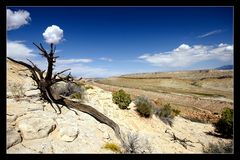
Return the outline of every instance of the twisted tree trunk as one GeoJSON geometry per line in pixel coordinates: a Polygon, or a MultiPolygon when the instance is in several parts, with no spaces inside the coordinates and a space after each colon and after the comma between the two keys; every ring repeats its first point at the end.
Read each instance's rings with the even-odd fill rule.
{"type": "Polygon", "coordinates": [[[54,56],[54,55],[56,48],[57,47],[52,44],[50,45],[51,49],[49,54],[45,49],[44,49],[41,42],[39,46],[34,43],[33,43],[40,51],[40,55],[47,59],[48,64],[46,76],[44,77],[43,72],[44,74],[45,70],[43,71],[37,67],[34,63],[27,59],[32,65],[30,65],[24,62],[15,60],[9,57],[6,57],[10,60],[26,67],[30,70],[31,74],[31,78],[37,83],[37,89],[39,89],[41,94],[40,95],[43,100],[45,100],[50,103],[54,110],[57,112],[53,105],[54,104],[58,107],[59,113],[60,114],[62,109],[58,106],[61,105],[65,106],[69,109],[74,108],[78,110],[88,114],[94,117],[96,120],[109,126],[113,129],[116,135],[123,144],[123,139],[122,139],[119,126],[114,121],[110,119],[100,112],[91,106],[72,101],[68,99],[63,96],[62,95],[60,99],[55,99],[51,91],[51,86],[56,83],[61,81],[74,83],[70,72],[67,76],[60,76],[62,73],[68,71],[69,69],[59,72],[53,75],[53,67],[55,62],[58,57],[59,56],[54,56]]]}

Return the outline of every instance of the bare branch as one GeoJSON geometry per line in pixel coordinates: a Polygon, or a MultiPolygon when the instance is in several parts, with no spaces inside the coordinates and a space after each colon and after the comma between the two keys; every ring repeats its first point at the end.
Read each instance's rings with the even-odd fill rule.
{"type": "Polygon", "coordinates": [[[31,60],[27,59],[33,66],[33,69],[37,72],[40,77],[40,79],[43,79],[43,73],[45,73],[41,71],[31,60]]]}
{"type": "Polygon", "coordinates": [[[46,53],[48,52],[44,49],[44,48],[40,42],[40,46],[42,50],[46,53]]]}
{"type": "Polygon", "coordinates": [[[66,69],[62,71],[55,74],[53,78],[54,79],[59,75],[69,70],[72,70],[70,69],[66,69]]]}
{"type": "Polygon", "coordinates": [[[165,132],[166,133],[170,134],[172,137],[171,141],[174,141],[174,143],[177,142],[182,145],[186,150],[187,148],[187,146],[196,147],[191,144],[186,143],[188,142],[193,143],[193,142],[185,138],[183,139],[179,138],[175,135],[176,134],[172,132],[172,134],[168,132],[168,129],[166,129],[165,132]]]}
{"type": "Polygon", "coordinates": [[[56,44],[54,47],[53,53],[55,53],[56,49],[56,44]]]}
{"type": "Polygon", "coordinates": [[[33,67],[30,65],[26,63],[21,61],[17,61],[9,57],[7,57],[8,59],[14,62],[22,65],[28,68],[32,74],[31,77],[32,78],[38,83],[40,81],[33,67]]]}
{"type": "Polygon", "coordinates": [[[50,45],[51,49],[49,55],[51,58],[53,56],[54,52],[54,46],[52,42],[50,45]]]}
{"type": "Polygon", "coordinates": [[[33,42],[33,44],[43,53],[41,54],[40,52],[40,56],[41,55],[45,57],[49,57],[49,54],[48,56],[47,52],[43,47],[41,43],[40,44],[41,47],[40,47],[36,44],[33,42]]]}

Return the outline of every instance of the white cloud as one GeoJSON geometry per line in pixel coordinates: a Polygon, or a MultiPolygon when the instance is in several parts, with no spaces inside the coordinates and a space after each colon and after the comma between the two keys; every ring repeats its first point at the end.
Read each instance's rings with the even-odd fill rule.
{"type": "MultiPolygon", "coordinates": [[[[113,75],[114,73],[105,68],[99,67],[94,67],[88,66],[84,63],[77,63],[69,61],[62,61],[65,63],[60,62],[60,64],[58,58],[56,64],[54,68],[54,73],[62,71],[66,69],[72,69],[70,70],[65,72],[65,74],[68,74],[70,71],[73,76],[87,78],[101,77],[105,77],[113,75]]],[[[30,60],[40,68],[40,69],[45,70],[47,69],[47,61],[45,58],[41,58],[37,59],[35,58],[30,60]]],[[[25,62],[29,63],[28,61],[25,62]]]]}
{"type": "Polygon", "coordinates": [[[219,30],[215,30],[204,34],[198,36],[198,38],[202,38],[212,35],[217,34],[222,32],[222,30],[221,29],[217,29],[219,30]]]}
{"type": "Polygon", "coordinates": [[[220,43],[222,44],[220,44],[216,46],[212,46],[196,45],[190,46],[186,44],[182,44],[177,48],[171,51],[155,54],[145,54],[138,57],[138,58],[150,63],[155,66],[177,67],[191,66],[190,65],[192,64],[208,60],[218,60],[228,62],[233,60],[233,45],[231,45],[220,43]]]}
{"type": "Polygon", "coordinates": [[[11,11],[13,10],[7,9],[7,29],[8,31],[12,30],[17,29],[22,26],[28,24],[31,19],[30,17],[30,13],[26,11],[22,10],[14,11],[15,12],[11,11]]]}
{"type": "Polygon", "coordinates": [[[55,25],[54,25],[47,27],[47,28],[43,34],[43,36],[46,42],[50,44],[52,43],[54,44],[58,44],[63,37],[63,30],[59,27],[55,25]]]}
{"type": "Polygon", "coordinates": [[[28,58],[36,55],[33,54],[33,50],[29,48],[24,44],[23,45],[23,41],[9,41],[8,39],[7,44],[7,56],[12,58],[16,58],[23,59],[28,58]]]}
{"type": "Polygon", "coordinates": [[[58,59],[57,62],[59,64],[65,64],[80,63],[89,63],[93,61],[92,59],[58,59]]]}
{"type": "Polygon", "coordinates": [[[102,57],[98,59],[105,61],[112,62],[112,59],[110,58],[104,57],[102,57]]]}
{"type": "Polygon", "coordinates": [[[109,76],[112,75],[110,71],[107,69],[99,67],[93,67],[84,65],[80,63],[74,63],[70,64],[62,64],[56,65],[55,72],[58,72],[68,68],[72,69],[69,71],[65,73],[67,73],[72,72],[70,73],[74,76],[86,78],[103,77],[109,76]]]}

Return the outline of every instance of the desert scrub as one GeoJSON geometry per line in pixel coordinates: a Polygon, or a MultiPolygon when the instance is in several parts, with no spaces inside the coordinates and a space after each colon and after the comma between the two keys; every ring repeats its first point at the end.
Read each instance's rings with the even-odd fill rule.
{"type": "Polygon", "coordinates": [[[180,110],[174,109],[173,110],[171,106],[168,102],[168,104],[166,104],[163,106],[164,107],[159,110],[161,111],[156,114],[160,117],[170,118],[173,118],[178,115],[180,114],[180,110]]]}
{"type": "Polygon", "coordinates": [[[79,81],[75,83],[79,86],[85,86],[86,84],[86,82],[84,81],[79,81]]]}
{"type": "Polygon", "coordinates": [[[130,94],[128,94],[123,90],[122,89],[113,93],[112,94],[112,98],[113,102],[119,106],[119,108],[124,109],[126,109],[129,105],[131,102],[130,94]]]}
{"type": "Polygon", "coordinates": [[[85,88],[86,90],[91,89],[93,89],[93,86],[89,85],[86,85],[85,88]]]}
{"type": "Polygon", "coordinates": [[[181,111],[177,109],[172,109],[173,114],[176,116],[178,116],[179,115],[181,111]]]}
{"type": "Polygon", "coordinates": [[[121,153],[121,147],[118,145],[114,143],[106,143],[104,146],[104,148],[112,151],[115,152],[121,153]]]}
{"type": "Polygon", "coordinates": [[[136,109],[138,113],[142,116],[147,118],[152,116],[153,112],[154,104],[147,98],[149,97],[144,96],[141,96],[137,97],[135,101],[135,106],[136,104],[137,109],[136,109]]]}
{"type": "Polygon", "coordinates": [[[79,92],[77,92],[70,95],[71,100],[72,99],[77,99],[81,100],[82,98],[82,94],[79,92]]]}
{"type": "Polygon", "coordinates": [[[162,107],[164,108],[161,108],[159,113],[158,114],[159,117],[172,118],[173,118],[172,109],[171,110],[171,106],[168,102],[168,104],[166,104],[162,107]]]}
{"type": "Polygon", "coordinates": [[[123,141],[123,146],[124,150],[123,153],[131,154],[148,153],[152,153],[152,148],[148,140],[149,139],[141,138],[140,138],[138,133],[132,133],[128,132],[126,136],[124,136],[123,141]]]}
{"type": "Polygon", "coordinates": [[[227,137],[231,137],[233,133],[233,109],[228,108],[224,108],[221,114],[221,119],[220,117],[219,121],[214,124],[215,128],[215,131],[221,134],[222,136],[227,137]]]}
{"type": "Polygon", "coordinates": [[[209,145],[207,147],[203,148],[203,152],[206,153],[233,153],[233,141],[232,141],[229,143],[220,142],[213,144],[214,143],[209,143],[209,145]]]}
{"type": "Polygon", "coordinates": [[[20,100],[18,99],[24,97],[24,92],[23,85],[15,83],[14,83],[10,85],[9,84],[9,89],[12,94],[13,98],[15,98],[16,100],[20,100]]]}
{"type": "Polygon", "coordinates": [[[173,123],[173,121],[172,121],[174,117],[180,114],[180,110],[174,109],[173,110],[171,106],[168,102],[168,104],[166,104],[162,107],[164,108],[156,108],[155,111],[155,115],[159,117],[165,124],[169,124],[171,127],[173,123]]]}

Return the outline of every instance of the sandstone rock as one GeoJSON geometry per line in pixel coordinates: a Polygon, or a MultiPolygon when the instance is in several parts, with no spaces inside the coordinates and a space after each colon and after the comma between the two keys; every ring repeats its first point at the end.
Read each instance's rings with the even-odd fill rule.
{"type": "Polygon", "coordinates": [[[13,114],[7,114],[7,123],[11,123],[15,121],[18,117],[17,115],[13,114]]]}
{"type": "Polygon", "coordinates": [[[43,105],[41,104],[31,104],[33,105],[28,105],[27,111],[32,111],[43,110],[43,105]]]}
{"type": "Polygon", "coordinates": [[[55,129],[56,125],[53,119],[40,117],[36,118],[33,118],[23,119],[19,121],[18,122],[17,124],[19,128],[20,129],[24,139],[36,139],[45,137],[55,129]]]}
{"type": "Polygon", "coordinates": [[[7,153],[14,154],[18,154],[20,153],[27,154],[25,153],[30,154],[35,154],[40,152],[31,149],[23,145],[21,144],[23,143],[20,143],[12,147],[7,150],[7,153]]]}
{"type": "Polygon", "coordinates": [[[77,138],[79,132],[78,129],[77,125],[71,124],[70,124],[67,122],[63,123],[58,124],[58,127],[56,131],[57,132],[56,134],[60,140],[68,142],[72,142],[73,141],[77,138]]]}
{"type": "Polygon", "coordinates": [[[11,147],[21,142],[22,140],[21,136],[20,135],[14,128],[10,127],[8,128],[7,129],[7,148],[11,147]]]}
{"type": "Polygon", "coordinates": [[[54,153],[54,149],[51,143],[52,143],[52,140],[47,137],[46,138],[38,139],[30,140],[26,140],[22,142],[22,146],[23,145],[29,149],[30,149],[36,152],[41,153],[54,153]]]}
{"type": "Polygon", "coordinates": [[[38,90],[29,90],[31,91],[27,91],[23,94],[25,94],[25,96],[30,96],[28,97],[34,96],[40,93],[40,91],[38,90]]]}
{"type": "Polygon", "coordinates": [[[14,115],[18,116],[18,117],[22,115],[27,112],[27,108],[25,104],[23,103],[18,103],[14,101],[10,102],[12,101],[8,101],[7,104],[7,114],[14,115]],[[22,105],[23,104],[25,105],[22,105]]]}

